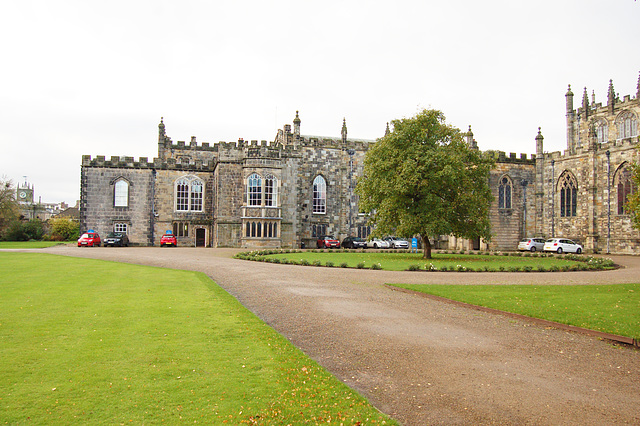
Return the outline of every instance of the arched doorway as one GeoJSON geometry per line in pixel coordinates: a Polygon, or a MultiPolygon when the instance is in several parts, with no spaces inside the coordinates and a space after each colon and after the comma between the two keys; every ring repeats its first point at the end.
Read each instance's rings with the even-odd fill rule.
{"type": "Polygon", "coordinates": [[[197,228],[196,231],[196,237],[195,235],[196,243],[196,247],[206,247],[206,229],[204,228],[197,228]]]}

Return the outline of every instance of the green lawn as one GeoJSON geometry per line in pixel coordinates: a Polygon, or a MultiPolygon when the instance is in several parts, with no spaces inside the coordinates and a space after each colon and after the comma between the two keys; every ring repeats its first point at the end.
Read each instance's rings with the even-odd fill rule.
{"type": "MultiPolygon", "coordinates": [[[[315,263],[325,266],[328,262],[336,267],[340,266],[344,263],[349,267],[356,268],[360,263],[363,268],[370,268],[374,265],[380,265],[380,269],[396,271],[406,270],[413,266],[418,267],[422,270],[430,269],[443,270],[457,270],[461,269],[478,271],[487,270],[499,271],[504,270],[508,271],[513,269],[524,270],[528,268],[534,271],[543,268],[547,270],[586,266],[586,262],[579,262],[563,256],[539,256],[533,257],[528,254],[519,256],[451,254],[434,254],[433,259],[427,260],[422,258],[422,253],[418,253],[379,251],[361,251],[322,250],[318,251],[301,251],[286,253],[270,254],[263,257],[279,259],[281,263],[284,259],[298,263],[305,262],[311,264],[315,263]]],[[[589,257],[577,257],[585,260],[589,257]]]]}
{"type": "Polygon", "coordinates": [[[62,244],[66,244],[65,242],[43,241],[0,241],[0,249],[13,249],[36,248],[45,248],[53,246],[62,244]]]}
{"type": "Polygon", "coordinates": [[[541,286],[523,285],[424,285],[393,284],[399,287],[418,291],[472,304],[595,330],[640,339],[640,284],[596,285],[545,285],[541,286]]]}
{"type": "Polygon", "coordinates": [[[249,424],[328,423],[397,424],[380,413],[358,394],[340,382],[238,303],[204,274],[35,253],[5,253],[0,254],[0,422],[10,424],[33,422],[39,424],[153,424],[160,423],[249,424]]]}

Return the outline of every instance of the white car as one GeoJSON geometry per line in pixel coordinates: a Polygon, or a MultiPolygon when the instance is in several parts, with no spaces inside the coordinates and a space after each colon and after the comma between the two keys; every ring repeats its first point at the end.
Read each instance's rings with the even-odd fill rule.
{"type": "Polygon", "coordinates": [[[390,248],[401,249],[408,249],[409,245],[408,241],[398,238],[391,236],[385,238],[385,241],[389,242],[390,248]]]}
{"type": "Polygon", "coordinates": [[[579,254],[583,252],[583,247],[571,240],[563,238],[551,238],[545,242],[543,250],[551,252],[556,252],[560,254],[564,252],[569,253],[574,253],[579,254]]]}
{"type": "Polygon", "coordinates": [[[544,238],[534,237],[525,238],[520,241],[517,248],[521,251],[529,251],[534,252],[543,250],[545,242],[544,238]]]}
{"type": "Polygon", "coordinates": [[[387,249],[390,247],[389,242],[382,240],[378,238],[375,238],[367,242],[367,247],[370,248],[379,249],[377,248],[383,249],[387,249]]]}

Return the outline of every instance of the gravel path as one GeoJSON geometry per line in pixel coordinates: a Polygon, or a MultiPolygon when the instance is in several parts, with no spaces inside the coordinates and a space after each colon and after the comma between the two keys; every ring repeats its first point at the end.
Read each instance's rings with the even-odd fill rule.
{"type": "Polygon", "coordinates": [[[41,250],[50,253],[202,271],[233,295],[245,306],[344,382],[362,393],[378,408],[406,425],[441,424],[640,424],[640,350],[579,334],[540,326],[494,314],[477,311],[389,290],[383,283],[456,283],[460,284],[565,283],[595,284],[640,281],[640,257],[612,257],[626,268],[607,272],[537,273],[420,273],[308,267],[242,261],[229,258],[238,250],[215,249],[105,248],[84,249],[60,246],[41,250]]]}

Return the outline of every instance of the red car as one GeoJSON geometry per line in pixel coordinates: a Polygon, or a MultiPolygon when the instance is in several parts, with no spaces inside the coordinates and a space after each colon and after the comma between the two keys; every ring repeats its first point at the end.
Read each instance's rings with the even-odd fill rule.
{"type": "Polygon", "coordinates": [[[340,248],[340,242],[332,236],[324,236],[317,239],[317,247],[320,248],[340,248]]]}
{"type": "Polygon", "coordinates": [[[101,239],[98,233],[91,229],[84,233],[78,240],[78,247],[84,247],[82,246],[88,247],[101,246],[101,239]]]}
{"type": "Polygon", "coordinates": [[[177,246],[177,240],[175,236],[172,232],[173,231],[166,231],[166,232],[161,238],[161,239],[160,243],[161,247],[168,246],[173,246],[173,247],[177,246]]]}

